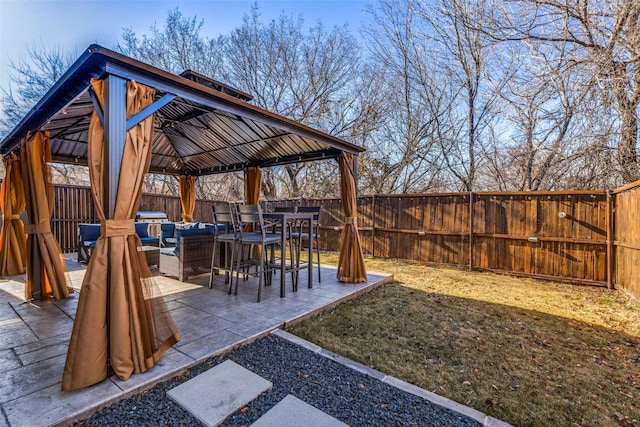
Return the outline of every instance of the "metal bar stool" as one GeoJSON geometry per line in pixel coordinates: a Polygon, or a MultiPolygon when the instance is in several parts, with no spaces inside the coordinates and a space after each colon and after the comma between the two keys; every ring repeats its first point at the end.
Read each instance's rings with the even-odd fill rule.
{"type": "Polygon", "coordinates": [[[229,283],[229,292],[231,294],[233,273],[233,266],[235,251],[235,247],[238,239],[238,235],[235,224],[233,208],[229,203],[213,205],[212,207],[214,226],[214,245],[211,263],[211,274],[209,282],[209,288],[212,288],[213,282],[213,276],[221,271],[225,271],[225,284],[229,283]],[[224,254],[224,260],[219,260],[216,266],[216,254],[223,242],[225,245],[226,250],[230,244],[231,248],[231,258],[227,249],[224,254]],[[221,225],[224,229],[220,229],[221,225]]]}

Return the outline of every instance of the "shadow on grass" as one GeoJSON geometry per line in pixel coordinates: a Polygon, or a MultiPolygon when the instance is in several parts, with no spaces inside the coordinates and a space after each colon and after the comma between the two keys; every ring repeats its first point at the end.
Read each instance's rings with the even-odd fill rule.
{"type": "Polygon", "coordinates": [[[567,318],[511,306],[417,290],[393,283],[292,328],[293,333],[328,349],[513,424],[521,426],[566,425],[637,426],[640,422],[640,338],[607,328],[567,318]]]}

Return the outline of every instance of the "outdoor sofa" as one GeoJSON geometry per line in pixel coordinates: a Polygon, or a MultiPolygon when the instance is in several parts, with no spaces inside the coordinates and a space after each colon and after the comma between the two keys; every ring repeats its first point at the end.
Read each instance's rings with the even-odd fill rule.
{"type": "MultiPolygon", "coordinates": [[[[87,263],[89,260],[92,252],[96,245],[97,240],[100,236],[100,224],[84,224],[79,224],[78,262],[87,263]]],[[[149,223],[145,222],[135,222],[135,230],[142,243],[143,246],[159,246],[160,239],[157,237],[149,236],[148,231],[149,227],[149,223]]]]}
{"type": "MultiPolygon", "coordinates": [[[[166,235],[162,239],[169,239],[169,245],[175,238],[175,246],[171,247],[164,247],[160,249],[159,268],[159,272],[162,274],[175,277],[182,282],[192,276],[210,272],[214,243],[214,225],[206,223],[196,223],[191,225],[177,224],[175,228],[175,234],[172,238],[166,235]]],[[[217,259],[220,251],[217,251],[217,259]]]]}

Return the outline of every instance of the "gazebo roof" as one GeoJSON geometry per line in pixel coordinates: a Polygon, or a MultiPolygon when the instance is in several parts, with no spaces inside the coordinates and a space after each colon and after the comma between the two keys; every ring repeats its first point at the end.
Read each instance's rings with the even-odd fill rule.
{"type": "Polygon", "coordinates": [[[91,78],[100,78],[108,74],[132,80],[156,89],[156,98],[164,105],[155,112],[155,128],[150,173],[204,175],[239,170],[251,166],[267,167],[297,162],[335,158],[342,152],[357,154],[365,149],[248,103],[252,96],[194,72],[185,72],[180,77],[97,45],[91,45],[61,78],[0,144],[0,154],[5,155],[18,147],[20,141],[29,131],[49,130],[53,160],[60,163],[87,164],[88,129],[94,106],[89,87],[91,78]]]}

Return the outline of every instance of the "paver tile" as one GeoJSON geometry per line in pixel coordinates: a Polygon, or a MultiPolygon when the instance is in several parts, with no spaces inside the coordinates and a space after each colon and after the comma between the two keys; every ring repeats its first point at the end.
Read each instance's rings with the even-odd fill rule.
{"type": "Polygon", "coordinates": [[[287,396],[251,425],[251,427],[279,427],[283,426],[292,427],[305,427],[309,426],[318,427],[343,427],[348,425],[329,415],[309,404],[291,395],[287,396]]]}
{"type": "Polygon", "coordinates": [[[272,387],[272,383],[232,361],[228,360],[168,391],[167,395],[200,421],[207,426],[217,426],[230,415],[254,399],[262,393],[272,387]]]}

